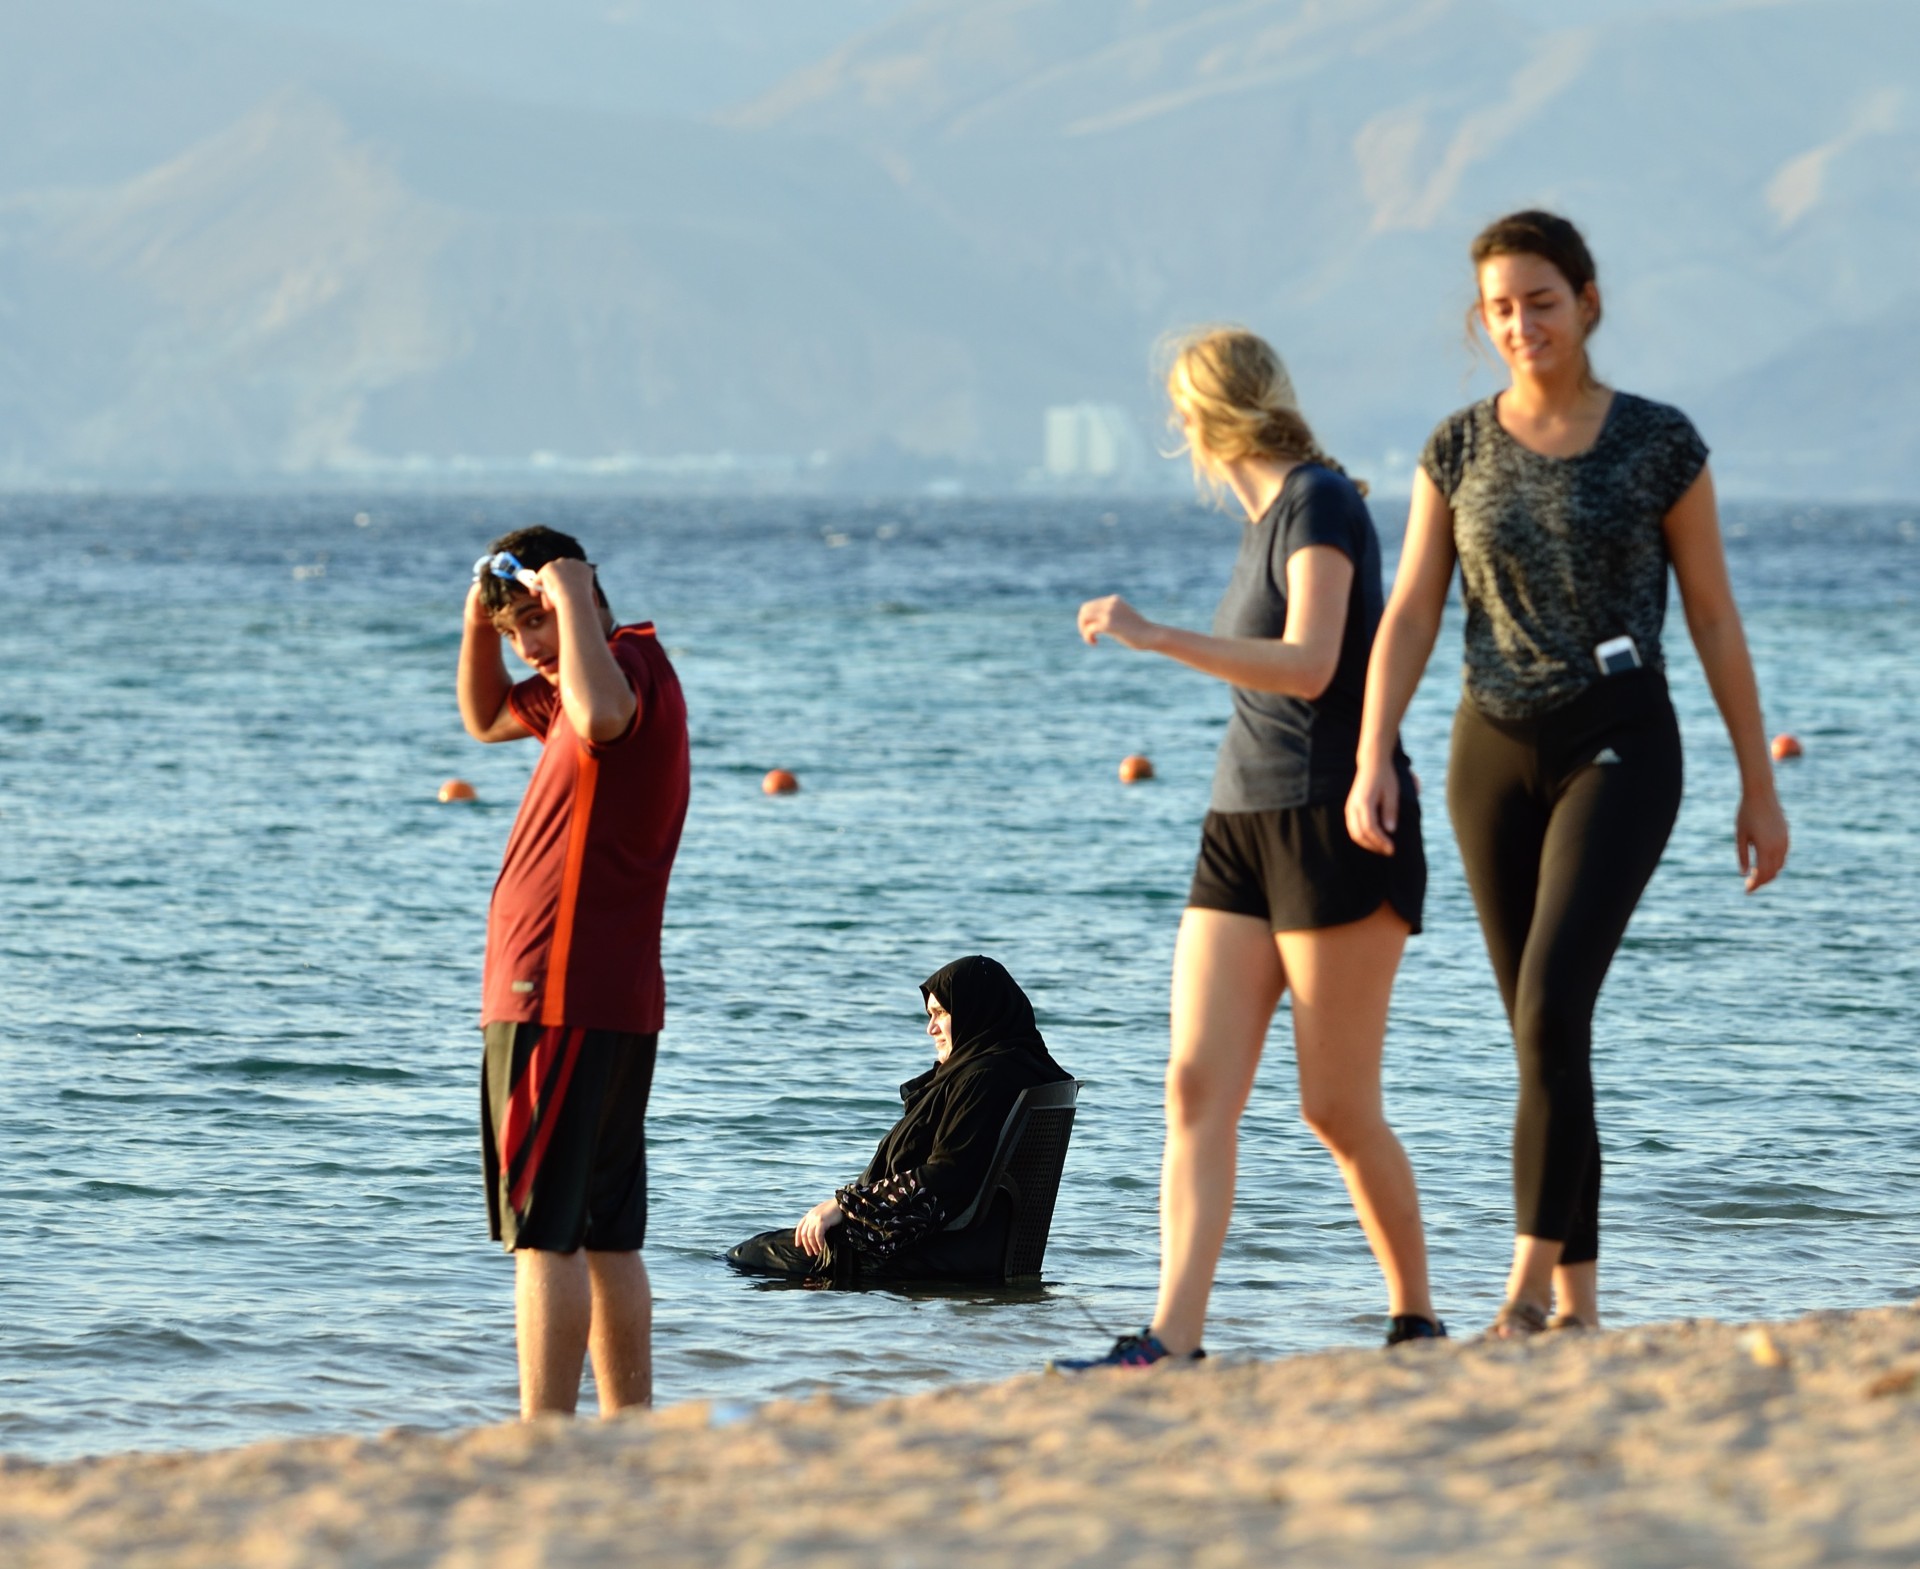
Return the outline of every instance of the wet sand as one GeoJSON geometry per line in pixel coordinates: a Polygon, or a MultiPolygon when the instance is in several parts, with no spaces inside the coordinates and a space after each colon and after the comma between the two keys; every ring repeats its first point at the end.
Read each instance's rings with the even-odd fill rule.
{"type": "Polygon", "coordinates": [[[220,1453],[133,1455],[54,1465],[0,1460],[0,1563],[15,1569],[250,1569],[254,1566],[790,1565],[1413,1565],[1747,1566],[1920,1565],[1920,1309],[1819,1314],[1762,1328],[1691,1322],[1505,1344],[1463,1343],[1075,1379],[1039,1375],[857,1407],[826,1396],[747,1410],[696,1403],[617,1420],[268,1443],[220,1453]]]}

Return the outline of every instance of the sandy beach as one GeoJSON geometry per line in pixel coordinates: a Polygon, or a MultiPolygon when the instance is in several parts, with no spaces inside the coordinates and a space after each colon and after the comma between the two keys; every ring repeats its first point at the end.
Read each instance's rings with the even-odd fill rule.
{"type": "Polygon", "coordinates": [[[17,1569],[158,1566],[729,1564],[1166,1564],[1702,1566],[1909,1565],[1920,1563],[1920,1305],[1753,1326],[1687,1322],[1513,1344],[1467,1343],[1077,1379],[1041,1375],[862,1406],[822,1396],[750,1409],[693,1403],[630,1419],[271,1443],[211,1454],[139,1454],[54,1465],[0,1461],[0,1561],[17,1569]]]}

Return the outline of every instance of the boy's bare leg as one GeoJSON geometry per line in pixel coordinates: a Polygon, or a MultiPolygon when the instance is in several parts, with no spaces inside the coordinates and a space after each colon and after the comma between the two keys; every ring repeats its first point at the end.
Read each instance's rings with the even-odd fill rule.
{"type": "Polygon", "coordinates": [[[516,1249],[516,1321],[522,1420],[549,1413],[574,1414],[588,1343],[592,1296],[587,1256],[581,1251],[568,1254],[516,1249]]]}
{"type": "Polygon", "coordinates": [[[591,1325],[590,1348],[602,1417],[629,1407],[651,1405],[651,1297],[649,1277],[639,1252],[590,1252],[586,1254],[591,1278],[591,1325]]]}

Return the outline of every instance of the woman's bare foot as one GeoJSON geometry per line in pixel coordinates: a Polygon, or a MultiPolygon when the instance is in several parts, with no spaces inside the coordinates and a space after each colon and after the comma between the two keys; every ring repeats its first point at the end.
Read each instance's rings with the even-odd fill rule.
{"type": "Polygon", "coordinates": [[[1515,1339],[1530,1338],[1546,1331],[1550,1327],[1547,1309],[1536,1303],[1523,1300],[1511,1299],[1504,1303],[1486,1333],[1489,1339],[1515,1339]]]}

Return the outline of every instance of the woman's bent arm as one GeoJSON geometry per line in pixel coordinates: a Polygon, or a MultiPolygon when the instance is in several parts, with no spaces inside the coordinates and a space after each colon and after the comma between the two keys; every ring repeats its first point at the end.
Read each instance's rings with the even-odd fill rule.
{"type": "Polygon", "coordinates": [[[1789,849],[1789,830],[1775,790],[1755,674],[1731,587],[1717,519],[1717,507],[1710,471],[1705,468],[1664,518],[1663,526],[1691,637],[1732,744],[1743,785],[1735,824],[1736,851],[1749,893],[1774,879],[1783,867],[1789,849]]]}
{"type": "Polygon", "coordinates": [[[1106,635],[1130,648],[1158,653],[1241,688],[1315,700],[1325,691],[1337,668],[1354,568],[1344,552],[1330,545],[1310,545],[1295,551],[1287,560],[1287,618],[1282,638],[1217,637],[1151,622],[1117,595],[1089,601],[1080,608],[1077,627],[1089,645],[1106,635]]]}
{"type": "Polygon", "coordinates": [[[1345,808],[1348,831],[1355,843],[1378,854],[1393,854],[1392,836],[1398,825],[1399,787],[1392,754],[1399,727],[1428,662],[1439,630],[1455,562],[1451,509],[1423,469],[1416,473],[1406,536],[1394,584],[1370,654],[1356,776],[1345,808]]]}
{"type": "Polygon", "coordinates": [[[887,1257],[941,1229],[947,1218],[946,1207],[924,1181],[921,1170],[916,1168],[869,1184],[852,1184],[837,1191],[834,1202],[858,1251],[880,1258],[887,1257]]]}

